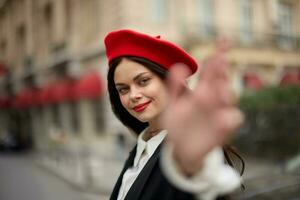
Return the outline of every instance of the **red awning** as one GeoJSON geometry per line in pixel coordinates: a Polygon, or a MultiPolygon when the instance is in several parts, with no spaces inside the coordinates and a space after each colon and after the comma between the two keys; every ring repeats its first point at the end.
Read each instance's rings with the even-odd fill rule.
{"type": "Polygon", "coordinates": [[[103,93],[104,90],[103,83],[100,76],[95,72],[90,72],[86,74],[77,82],[76,87],[76,98],[79,99],[85,98],[88,99],[94,99],[100,97],[103,93]]]}
{"type": "Polygon", "coordinates": [[[40,89],[37,95],[37,104],[40,105],[48,105],[54,103],[53,95],[54,87],[53,85],[48,85],[40,89]]]}
{"type": "Polygon", "coordinates": [[[52,93],[53,97],[52,96],[53,102],[54,103],[59,103],[64,102],[71,101],[75,100],[75,82],[71,79],[63,79],[54,84],[52,93]]]}
{"type": "Polygon", "coordinates": [[[36,90],[31,88],[26,88],[22,90],[21,91],[18,95],[17,94],[15,98],[14,105],[15,107],[21,109],[27,109],[31,107],[36,104],[36,90]]]}
{"type": "Polygon", "coordinates": [[[281,79],[280,84],[281,86],[296,85],[300,85],[300,74],[299,72],[295,70],[296,71],[292,70],[294,71],[290,71],[285,73],[284,74],[281,79]]]}
{"type": "Polygon", "coordinates": [[[7,72],[7,68],[5,64],[0,62],[0,76],[3,75],[7,72]]]}
{"type": "Polygon", "coordinates": [[[55,104],[63,102],[73,101],[76,100],[76,93],[75,95],[76,86],[75,81],[71,79],[67,78],[59,80],[57,82],[47,85],[40,89],[38,93],[37,104],[40,105],[46,105],[55,104]]]}
{"type": "Polygon", "coordinates": [[[0,109],[9,108],[10,108],[10,107],[12,103],[12,101],[9,97],[5,96],[0,96],[0,109]]]}
{"type": "Polygon", "coordinates": [[[246,73],[243,78],[244,78],[245,87],[249,89],[255,90],[259,90],[263,88],[264,86],[263,82],[262,81],[258,75],[253,73],[246,73]]]}

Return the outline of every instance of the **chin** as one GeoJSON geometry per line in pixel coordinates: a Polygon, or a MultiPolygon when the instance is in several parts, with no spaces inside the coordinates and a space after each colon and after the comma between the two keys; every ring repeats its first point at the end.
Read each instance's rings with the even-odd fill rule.
{"type": "Polygon", "coordinates": [[[154,115],[146,113],[142,113],[139,115],[135,115],[135,119],[136,117],[139,121],[144,122],[148,122],[152,120],[157,116],[155,115],[154,115]]]}
{"type": "Polygon", "coordinates": [[[138,116],[140,117],[136,117],[139,121],[143,122],[147,122],[151,121],[152,118],[146,117],[142,117],[138,116]]]}

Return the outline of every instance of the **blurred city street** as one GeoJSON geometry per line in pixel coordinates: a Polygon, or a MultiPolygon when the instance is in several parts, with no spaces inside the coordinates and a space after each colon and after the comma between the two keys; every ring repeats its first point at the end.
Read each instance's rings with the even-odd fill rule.
{"type": "MultiPolygon", "coordinates": [[[[104,200],[108,198],[116,181],[129,152],[136,143],[136,136],[126,125],[122,124],[113,112],[115,108],[111,103],[108,91],[107,74],[109,67],[103,41],[108,32],[119,29],[130,29],[144,32],[158,39],[171,41],[183,47],[199,64],[199,70],[186,81],[191,88],[195,88],[207,63],[218,47],[215,42],[221,38],[227,38],[230,42],[230,48],[225,57],[228,64],[228,73],[238,106],[245,115],[244,123],[232,141],[233,148],[245,160],[245,172],[242,177],[244,181],[245,190],[232,194],[232,200],[300,200],[300,27],[300,0],[267,0],[263,1],[241,0],[224,1],[210,0],[169,1],[159,0],[134,1],[128,0],[0,0],[0,200],[104,200]]],[[[234,153],[233,164],[237,164],[237,170],[244,164],[234,153]]]]}
{"type": "Polygon", "coordinates": [[[245,189],[244,191],[238,191],[234,196],[233,194],[233,199],[238,200],[300,200],[300,173],[290,173],[286,172],[283,168],[283,162],[279,163],[267,161],[262,159],[245,158],[246,166],[245,173],[243,177],[245,189]]]}
{"type": "Polygon", "coordinates": [[[1,172],[0,185],[0,200],[56,200],[60,199],[67,200],[104,200],[109,199],[107,195],[98,194],[94,193],[88,193],[75,186],[70,184],[46,169],[36,165],[33,159],[33,155],[29,154],[0,154],[0,168],[1,172]]]}
{"type": "MultiPolygon", "coordinates": [[[[104,194],[99,191],[81,187],[68,181],[57,175],[45,167],[40,165],[35,154],[33,153],[22,153],[18,154],[9,153],[5,154],[0,154],[0,168],[1,172],[0,187],[0,200],[54,200],[58,199],[71,200],[105,200],[109,198],[109,192],[104,194]]],[[[243,175],[245,190],[238,190],[232,197],[233,200],[300,200],[300,174],[295,173],[291,174],[282,171],[282,166],[266,161],[254,159],[246,158],[246,170],[244,176],[243,175]]],[[[111,175],[105,181],[109,180],[111,175]]]]}

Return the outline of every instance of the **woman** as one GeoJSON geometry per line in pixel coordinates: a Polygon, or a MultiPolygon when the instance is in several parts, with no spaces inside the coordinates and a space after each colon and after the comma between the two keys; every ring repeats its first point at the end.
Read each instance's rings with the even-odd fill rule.
{"type": "Polygon", "coordinates": [[[137,199],[141,200],[160,199],[214,199],[230,192],[240,185],[239,176],[235,170],[224,163],[223,152],[219,146],[224,144],[230,135],[239,127],[243,120],[241,112],[234,105],[234,99],[226,72],[227,63],[223,57],[224,49],[220,48],[218,53],[207,64],[201,75],[199,84],[193,92],[186,87],[185,79],[196,71],[198,67],[194,59],[182,49],[174,44],[160,38],[151,36],[131,30],[118,30],[108,34],[105,39],[106,54],[109,62],[108,81],[108,90],[113,111],[121,122],[138,136],[137,144],[130,154],[121,173],[111,196],[111,200],[130,200],[137,199]]]}

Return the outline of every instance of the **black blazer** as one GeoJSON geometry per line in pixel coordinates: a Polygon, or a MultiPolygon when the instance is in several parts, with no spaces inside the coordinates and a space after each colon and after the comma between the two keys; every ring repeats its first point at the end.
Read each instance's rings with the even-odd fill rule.
{"type": "MultiPolygon", "coordinates": [[[[128,192],[124,200],[192,200],[196,199],[193,194],[185,192],[173,186],[165,177],[160,168],[159,160],[160,154],[161,144],[148,161],[138,176],[128,192]]],[[[130,153],[129,157],[126,161],[123,169],[118,179],[111,195],[110,200],[117,200],[118,195],[121,185],[123,176],[126,170],[133,165],[134,159],[136,152],[136,145],[130,153]]],[[[224,197],[220,197],[219,200],[223,200],[228,199],[224,197]]]]}

